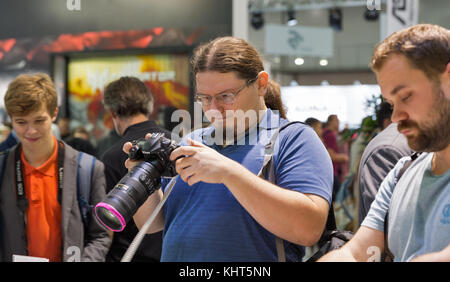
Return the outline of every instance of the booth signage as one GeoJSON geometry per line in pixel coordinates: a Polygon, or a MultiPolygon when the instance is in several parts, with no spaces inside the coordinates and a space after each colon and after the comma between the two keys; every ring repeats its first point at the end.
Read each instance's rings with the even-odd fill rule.
{"type": "Polygon", "coordinates": [[[271,25],[266,25],[265,34],[265,53],[270,54],[281,55],[304,56],[329,57],[333,56],[333,31],[331,28],[315,27],[292,27],[281,25],[269,24],[271,25]]]}
{"type": "Polygon", "coordinates": [[[387,36],[397,31],[414,25],[418,23],[419,0],[387,0],[387,36]]]}

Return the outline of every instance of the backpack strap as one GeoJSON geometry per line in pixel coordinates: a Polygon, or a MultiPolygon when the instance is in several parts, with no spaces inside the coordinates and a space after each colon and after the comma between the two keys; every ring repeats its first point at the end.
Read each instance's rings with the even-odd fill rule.
{"type": "MultiPolygon", "coordinates": [[[[275,184],[275,176],[273,160],[273,155],[276,141],[277,141],[280,130],[281,131],[292,124],[296,123],[300,123],[304,124],[303,122],[297,121],[293,121],[285,124],[276,129],[273,133],[269,142],[265,146],[265,153],[264,157],[263,164],[258,174],[259,177],[265,179],[265,175],[269,176],[268,177],[268,181],[275,184]]],[[[282,239],[276,236],[275,237],[275,241],[276,245],[278,262],[285,262],[286,260],[285,254],[284,243],[282,239]]]]}
{"type": "MultiPolygon", "coordinates": [[[[388,226],[389,206],[385,216],[384,225],[384,243],[385,247],[384,256],[384,261],[391,262],[393,261],[394,257],[388,246],[388,226]]],[[[410,166],[414,160],[416,160],[421,153],[422,152],[417,152],[412,155],[411,154],[411,159],[406,162],[399,172],[396,184],[400,179],[401,177],[404,173],[410,166]]]]}
{"type": "Polygon", "coordinates": [[[85,235],[89,224],[89,215],[93,207],[90,203],[90,194],[95,163],[96,159],[95,157],[86,153],[79,152],[78,159],[77,182],[77,196],[80,212],[82,217],[83,223],[85,230],[85,235]]]}
{"type": "Polygon", "coordinates": [[[269,173],[268,177],[268,181],[274,183],[275,179],[274,176],[273,163],[273,155],[276,141],[277,141],[280,130],[281,131],[292,124],[297,123],[305,124],[303,122],[297,121],[293,121],[285,124],[276,129],[272,135],[270,141],[265,146],[265,153],[262,167],[257,175],[263,178],[268,173],[269,173]]]}

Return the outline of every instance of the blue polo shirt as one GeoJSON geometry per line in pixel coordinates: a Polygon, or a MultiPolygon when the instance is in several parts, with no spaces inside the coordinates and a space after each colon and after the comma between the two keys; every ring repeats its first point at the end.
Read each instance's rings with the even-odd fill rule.
{"type": "MultiPolygon", "coordinates": [[[[200,182],[191,187],[179,177],[164,207],[165,221],[161,261],[229,261],[277,261],[277,255],[274,235],[268,231],[252,218],[250,214],[242,207],[225,185],[200,182]]],[[[296,123],[284,129],[279,135],[274,154],[274,162],[276,185],[303,193],[317,194],[331,203],[333,172],[331,160],[323,144],[315,132],[307,125],[296,123]]],[[[201,141],[223,155],[238,162],[256,175],[262,167],[265,146],[274,130],[288,122],[269,110],[265,115],[258,125],[236,141],[235,144],[224,147],[214,143],[214,128],[210,127],[192,132],[189,137],[197,141],[201,141]]],[[[304,247],[285,242],[286,260],[299,262],[304,254],[304,247]]]]}

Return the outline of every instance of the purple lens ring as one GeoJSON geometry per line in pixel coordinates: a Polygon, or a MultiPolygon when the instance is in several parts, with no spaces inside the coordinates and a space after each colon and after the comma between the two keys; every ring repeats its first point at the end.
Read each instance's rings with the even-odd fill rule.
{"type": "Polygon", "coordinates": [[[98,220],[108,229],[114,232],[120,232],[125,228],[126,224],[126,223],[123,217],[115,208],[108,204],[102,202],[98,204],[97,204],[95,208],[95,213],[98,220]],[[104,208],[113,214],[119,221],[121,225],[121,228],[119,229],[113,229],[106,225],[100,218],[97,213],[97,208],[100,207],[104,208]]]}

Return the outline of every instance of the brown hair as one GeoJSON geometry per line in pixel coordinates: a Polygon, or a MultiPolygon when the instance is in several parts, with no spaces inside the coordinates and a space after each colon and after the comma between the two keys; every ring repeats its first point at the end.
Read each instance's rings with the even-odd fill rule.
{"type": "Polygon", "coordinates": [[[124,76],[110,83],[105,87],[103,101],[104,105],[112,109],[112,111],[120,117],[128,117],[133,116],[139,113],[146,115],[150,114],[153,110],[153,98],[147,87],[142,81],[135,77],[130,77],[124,76]]]}
{"type": "Polygon", "coordinates": [[[45,106],[50,116],[53,117],[57,108],[58,98],[54,85],[50,77],[44,73],[37,73],[35,74],[23,74],[16,77],[9,85],[4,98],[4,102],[7,113],[11,116],[15,115],[24,116],[36,111],[40,110],[42,106],[45,106]]]}
{"type": "Polygon", "coordinates": [[[271,109],[279,111],[280,117],[286,119],[286,112],[284,106],[282,102],[281,97],[280,85],[276,82],[270,79],[268,83],[267,91],[264,98],[266,106],[271,109]]]}
{"type": "Polygon", "coordinates": [[[239,78],[249,80],[254,78],[264,69],[262,61],[256,49],[252,46],[242,39],[231,37],[219,37],[210,42],[197,47],[191,60],[194,76],[200,72],[211,71],[215,71],[223,73],[234,72],[239,78]]]}
{"type": "Polygon", "coordinates": [[[387,38],[380,44],[376,48],[373,54],[370,65],[374,71],[379,71],[391,54],[399,54],[404,55],[412,66],[423,71],[429,79],[435,81],[439,75],[443,73],[447,65],[450,61],[450,31],[437,25],[427,24],[419,24],[406,29],[401,30],[394,33],[387,38]]]}

